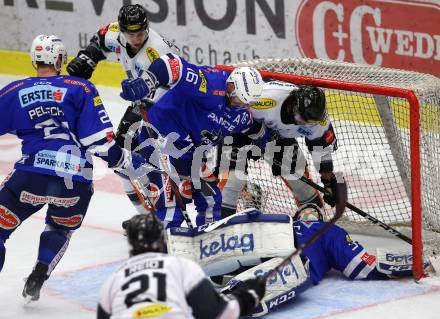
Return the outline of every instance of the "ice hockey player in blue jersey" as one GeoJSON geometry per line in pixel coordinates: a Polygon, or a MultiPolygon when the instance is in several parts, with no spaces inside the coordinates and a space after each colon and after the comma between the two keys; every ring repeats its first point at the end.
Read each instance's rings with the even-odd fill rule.
{"type": "Polygon", "coordinates": [[[15,165],[15,169],[6,179],[0,187],[0,271],[4,264],[6,250],[5,242],[23,221],[47,204],[46,227],[41,234],[37,262],[33,271],[27,279],[22,295],[29,300],[38,300],[41,287],[65,252],[73,231],[80,227],[86,213],[93,192],[92,177],[92,154],[97,155],[108,163],[109,167],[132,178],[142,177],[142,170],[134,170],[146,162],[142,158],[120,148],[113,140],[113,128],[97,90],[91,82],[76,77],[60,76],[60,70],[66,61],[67,55],[65,47],[57,36],[38,35],[33,41],[31,48],[32,63],[36,69],[37,76],[15,81],[0,90],[0,108],[2,115],[0,122],[0,135],[12,133],[22,140],[22,157],[15,165]]]}
{"type": "MultiPolygon", "coordinates": [[[[70,61],[66,68],[70,75],[82,78],[89,79],[94,71],[101,61],[114,54],[130,79],[137,78],[144,68],[148,68],[152,61],[169,52],[176,53],[180,50],[170,41],[162,36],[149,25],[147,8],[139,4],[126,4],[120,8],[117,21],[103,26],[93,35],[87,47],[79,51],[77,56],[70,61]]],[[[140,125],[142,118],[137,103],[131,103],[122,117],[115,133],[115,140],[117,144],[130,150],[134,150],[138,145],[136,138],[132,138],[136,127],[140,125]]],[[[121,179],[123,187],[129,199],[139,213],[145,213],[149,207],[130,182],[126,179],[121,179]]],[[[151,100],[155,101],[167,90],[159,89],[151,100]]],[[[161,178],[166,180],[165,175],[161,178]]]]}
{"type": "MultiPolygon", "coordinates": [[[[252,208],[228,217],[214,223],[200,227],[192,232],[182,229],[174,228],[168,229],[168,253],[172,255],[184,255],[199,263],[207,274],[218,278],[226,274],[235,276],[226,285],[222,291],[226,293],[231,292],[240,287],[240,283],[248,279],[262,276],[279,265],[281,261],[298,247],[306,242],[320,229],[325,225],[320,208],[316,205],[310,203],[299,208],[294,217],[282,214],[264,214],[252,208]]],[[[283,304],[292,301],[302,292],[313,285],[317,285],[331,269],[339,271],[347,278],[353,280],[385,280],[393,277],[412,276],[412,258],[410,245],[407,250],[386,251],[380,248],[375,255],[371,254],[358,242],[352,240],[345,230],[336,225],[334,225],[299,255],[292,258],[284,268],[268,278],[266,284],[266,293],[259,306],[254,310],[253,317],[258,317],[283,304]]]]}
{"type": "MultiPolygon", "coordinates": [[[[158,142],[162,153],[168,155],[172,166],[180,176],[191,176],[193,184],[189,187],[198,213],[196,223],[200,225],[220,218],[221,195],[215,182],[215,178],[209,177],[205,178],[215,192],[213,196],[203,194],[194,182],[201,177],[199,173],[203,156],[212,146],[218,144],[223,137],[236,133],[248,133],[252,128],[252,122],[248,107],[258,100],[263,88],[263,81],[258,71],[252,68],[245,67],[236,69],[230,74],[208,66],[197,66],[189,63],[182,58],[174,54],[166,54],[155,60],[147,70],[137,79],[123,81],[121,97],[127,100],[134,101],[142,99],[155,92],[156,88],[169,86],[170,90],[160,98],[145,114],[154,133],[145,134],[140,140],[145,141],[150,137],[159,137],[158,142]]],[[[160,218],[166,222],[173,222],[169,225],[178,226],[182,221],[181,214],[169,210],[166,202],[170,196],[164,191],[156,202],[157,212],[160,218]]],[[[151,160],[150,154],[155,150],[150,147],[144,147],[143,152],[145,157],[150,159],[151,164],[159,161],[155,159],[151,160]]],[[[190,201],[191,195],[182,191],[184,201],[190,201]]],[[[150,180],[154,183],[154,176],[150,176],[150,180]]]]}

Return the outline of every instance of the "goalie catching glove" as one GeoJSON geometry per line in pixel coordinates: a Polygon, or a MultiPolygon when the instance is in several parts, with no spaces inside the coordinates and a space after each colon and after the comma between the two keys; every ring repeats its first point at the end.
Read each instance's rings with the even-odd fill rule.
{"type": "Polygon", "coordinates": [[[341,173],[337,176],[333,173],[325,173],[321,175],[321,182],[323,183],[325,191],[323,198],[326,203],[332,207],[334,207],[347,199],[347,186],[344,178],[341,173]]]}

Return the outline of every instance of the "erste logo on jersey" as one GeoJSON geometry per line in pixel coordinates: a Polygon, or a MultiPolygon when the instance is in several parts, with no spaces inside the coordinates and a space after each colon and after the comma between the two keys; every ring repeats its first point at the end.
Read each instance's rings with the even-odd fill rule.
{"type": "Polygon", "coordinates": [[[48,102],[52,101],[58,103],[62,103],[67,92],[67,88],[56,87],[51,85],[37,85],[27,88],[21,89],[18,94],[19,96],[21,107],[23,108],[29,105],[39,102],[48,102]]]}

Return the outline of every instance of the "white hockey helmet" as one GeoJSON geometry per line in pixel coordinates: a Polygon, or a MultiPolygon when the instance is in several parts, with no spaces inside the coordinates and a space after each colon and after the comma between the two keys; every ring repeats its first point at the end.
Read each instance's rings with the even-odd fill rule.
{"type": "Polygon", "coordinates": [[[48,65],[53,65],[57,71],[61,71],[57,67],[57,62],[58,58],[61,58],[61,66],[67,63],[67,53],[66,49],[64,45],[60,39],[54,35],[47,35],[41,34],[34,38],[30,50],[32,61],[33,66],[36,67],[36,62],[41,62],[48,65]]]}
{"type": "Polygon", "coordinates": [[[234,84],[235,88],[230,94],[231,97],[237,97],[246,104],[254,103],[259,100],[263,89],[264,83],[260,73],[257,69],[249,67],[238,67],[233,70],[226,81],[234,84]]]}

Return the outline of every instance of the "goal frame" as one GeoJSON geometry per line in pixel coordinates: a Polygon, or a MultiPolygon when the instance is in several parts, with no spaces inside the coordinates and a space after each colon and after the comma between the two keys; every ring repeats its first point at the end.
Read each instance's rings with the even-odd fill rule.
{"type": "MultiPolygon", "coordinates": [[[[308,76],[265,71],[260,70],[262,77],[293,83],[299,85],[312,85],[329,89],[343,90],[371,94],[389,96],[405,99],[408,101],[410,114],[409,113],[410,131],[410,159],[411,181],[411,217],[412,239],[413,269],[413,276],[415,280],[419,280],[425,276],[423,269],[423,251],[422,228],[421,170],[420,127],[420,104],[416,94],[413,90],[391,87],[370,84],[358,83],[320,78],[316,78],[308,76]]],[[[234,67],[225,65],[219,65],[215,68],[230,72],[234,71],[234,67]]]]}

